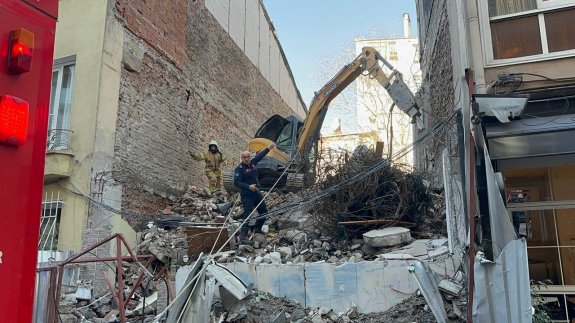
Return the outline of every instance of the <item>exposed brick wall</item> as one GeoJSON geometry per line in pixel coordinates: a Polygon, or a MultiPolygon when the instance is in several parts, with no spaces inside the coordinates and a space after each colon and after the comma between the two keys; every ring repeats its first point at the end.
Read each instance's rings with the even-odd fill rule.
{"type": "Polygon", "coordinates": [[[198,162],[189,157],[188,150],[207,150],[207,145],[212,137],[218,141],[224,152],[230,159],[229,166],[239,163],[239,153],[247,147],[247,143],[262,123],[273,114],[288,115],[293,113],[282,99],[208,11],[202,1],[189,1],[185,34],[185,57],[181,68],[177,67],[160,52],[130,32],[125,32],[125,47],[141,49],[145,53],[126,58],[122,75],[117,126],[114,169],[124,177],[130,176],[148,190],[162,196],[176,196],[183,193],[189,185],[203,185],[203,162],[198,162]]]}
{"type": "Polygon", "coordinates": [[[185,29],[187,5],[187,0],[116,0],[116,10],[118,17],[124,21],[126,26],[129,30],[152,46],[157,50],[165,54],[179,66],[183,65],[184,57],[184,48],[182,45],[185,40],[185,34],[181,31],[185,29]]]}
{"type": "Polygon", "coordinates": [[[122,217],[126,220],[135,231],[139,232],[145,230],[148,221],[153,219],[161,214],[161,211],[168,205],[169,201],[165,198],[156,195],[139,188],[128,185],[124,185],[122,192],[122,209],[125,213],[122,217]]]}
{"type": "MultiPolygon", "coordinates": [[[[436,41],[432,44],[426,41],[424,51],[430,51],[422,63],[424,81],[421,95],[423,99],[424,115],[426,127],[424,131],[417,133],[417,137],[423,136],[454,109],[454,100],[455,92],[453,86],[453,66],[451,50],[451,39],[445,2],[437,1],[433,5],[442,4],[438,7],[434,7],[434,12],[440,16],[431,20],[437,23],[428,27],[428,32],[438,34],[434,37],[430,37],[436,41]]],[[[417,164],[419,169],[431,172],[433,181],[438,184],[442,182],[442,164],[441,155],[447,144],[453,139],[455,128],[454,118],[449,127],[435,134],[432,139],[416,148],[417,164]]]]}

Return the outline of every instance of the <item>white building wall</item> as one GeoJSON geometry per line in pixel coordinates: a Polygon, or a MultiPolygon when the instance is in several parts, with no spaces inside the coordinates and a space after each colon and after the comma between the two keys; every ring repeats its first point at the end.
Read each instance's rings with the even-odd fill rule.
{"type": "Polygon", "coordinates": [[[245,0],[235,0],[230,2],[229,11],[230,11],[229,20],[229,28],[228,32],[236,44],[245,52],[245,38],[246,16],[246,4],[245,0]]]}
{"type": "Polygon", "coordinates": [[[306,108],[293,78],[290,67],[282,53],[281,46],[275,34],[273,26],[261,2],[257,0],[205,0],[206,7],[255,66],[259,68],[260,72],[291,109],[299,116],[304,118],[306,114],[306,108]]]}
{"type": "Polygon", "coordinates": [[[258,59],[259,61],[260,41],[260,8],[258,0],[246,0],[246,10],[245,17],[246,21],[256,21],[259,23],[246,23],[245,28],[245,46],[244,51],[246,55],[255,66],[259,66],[258,59]]]}
{"type": "Polygon", "coordinates": [[[205,4],[206,8],[210,11],[215,18],[226,31],[229,31],[229,18],[230,4],[230,0],[205,0],[205,4]]]}

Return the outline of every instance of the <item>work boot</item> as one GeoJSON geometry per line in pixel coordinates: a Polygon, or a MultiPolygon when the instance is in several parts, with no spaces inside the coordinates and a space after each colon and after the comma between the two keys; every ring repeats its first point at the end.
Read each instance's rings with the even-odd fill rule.
{"type": "Polygon", "coordinates": [[[261,219],[257,219],[254,226],[252,227],[254,228],[253,231],[255,233],[263,233],[262,231],[262,227],[264,224],[266,219],[264,218],[259,218],[261,219]]]}
{"type": "Polygon", "coordinates": [[[250,245],[250,246],[254,244],[254,242],[249,240],[248,236],[248,232],[249,230],[248,226],[244,225],[240,230],[239,243],[241,245],[250,245]]]}

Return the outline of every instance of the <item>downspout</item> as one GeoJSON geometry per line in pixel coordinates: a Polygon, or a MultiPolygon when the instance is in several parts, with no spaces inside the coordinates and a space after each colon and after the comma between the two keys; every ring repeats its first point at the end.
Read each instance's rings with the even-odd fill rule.
{"type": "MultiPolygon", "coordinates": [[[[468,82],[470,104],[473,100],[473,94],[485,94],[486,88],[484,65],[481,38],[478,7],[477,0],[467,0],[467,20],[469,36],[471,66],[472,70],[467,73],[466,78],[468,82]]],[[[468,297],[467,308],[467,322],[473,323],[474,282],[475,242],[475,224],[476,200],[475,163],[475,146],[471,127],[468,131],[469,137],[469,184],[469,236],[470,240],[469,249],[468,297]]],[[[467,118],[464,122],[470,122],[467,118]]]]}
{"type": "Polygon", "coordinates": [[[468,17],[467,21],[469,33],[471,66],[473,71],[475,87],[474,93],[479,94],[486,94],[486,86],[484,68],[484,62],[481,39],[479,17],[477,2],[477,0],[467,0],[467,11],[468,17]]]}
{"type": "MultiPolygon", "coordinates": [[[[475,282],[474,273],[475,251],[475,231],[476,199],[476,193],[475,154],[476,148],[472,133],[472,129],[468,129],[469,143],[468,151],[469,157],[469,196],[468,194],[469,202],[469,242],[468,251],[469,261],[468,284],[467,289],[468,293],[467,310],[467,323],[473,323],[473,309],[475,282]]],[[[474,88],[471,83],[473,79],[473,72],[468,70],[466,73],[466,78],[468,81],[469,93],[469,97],[472,98],[474,93],[474,88]]],[[[469,110],[472,110],[472,105],[470,103],[469,110]]]]}

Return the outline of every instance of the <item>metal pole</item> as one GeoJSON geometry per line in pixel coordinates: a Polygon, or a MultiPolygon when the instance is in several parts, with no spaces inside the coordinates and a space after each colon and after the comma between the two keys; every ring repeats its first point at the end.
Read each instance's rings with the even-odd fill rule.
{"type": "MultiPolygon", "coordinates": [[[[126,322],[125,311],[125,306],[128,304],[124,304],[124,292],[123,275],[122,252],[122,240],[121,236],[116,236],[117,260],[117,268],[118,290],[118,308],[120,317],[120,321],[123,323],[126,322]]],[[[143,313],[144,311],[146,309],[143,309],[143,313]]]]}
{"type": "Polygon", "coordinates": [[[48,322],[56,322],[56,313],[57,305],[56,298],[56,283],[57,271],[57,267],[52,267],[49,271],[50,277],[50,281],[49,285],[48,290],[49,295],[47,304],[48,314],[48,322]]]}
{"type": "MultiPolygon", "coordinates": [[[[129,302],[136,290],[139,286],[143,279],[145,274],[145,272],[140,273],[140,274],[138,278],[133,285],[131,290],[129,294],[127,295],[125,304],[124,308],[125,310],[129,302]]],[[[153,261],[152,257],[151,259],[149,259],[145,266],[148,267],[151,263],[153,261]]]]}
{"type": "MultiPolygon", "coordinates": [[[[472,314],[473,306],[474,280],[474,261],[475,227],[475,219],[476,203],[475,196],[476,198],[475,189],[475,143],[471,131],[471,127],[469,127],[469,149],[468,151],[470,160],[469,171],[469,230],[470,234],[469,253],[469,263],[468,286],[467,320],[468,323],[473,323],[473,318],[472,314]]],[[[470,99],[472,96],[474,91],[473,74],[472,70],[466,70],[466,77],[468,85],[470,99]]],[[[462,122],[469,123],[471,119],[464,119],[462,122]]],[[[470,103],[469,110],[470,108],[470,116],[472,113],[472,107],[470,103]]]]}

